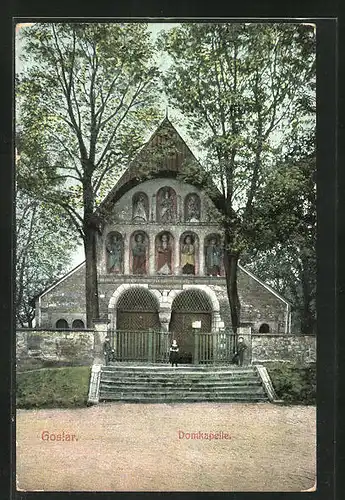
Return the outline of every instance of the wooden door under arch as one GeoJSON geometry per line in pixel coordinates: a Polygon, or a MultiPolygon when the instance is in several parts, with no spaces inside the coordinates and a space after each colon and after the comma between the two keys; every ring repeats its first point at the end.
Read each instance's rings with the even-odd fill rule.
{"type": "MultiPolygon", "coordinates": [[[[121,297],[118,303],[116,311],[116,352],[119,360],[148,360],[148,345],[146,333],[150,330],[160,330],[160,324],[158,310],[158,305],[154,296],[144,288],[137,288],[128,289],[121,297]]],[[[156,347],[159,351],[159,342],[156,347]]]]}
{"type": "Polygon", "coordinates": [[[211,330],[212,317],[210,312],[202,312],[198,311],[194,312],[188,311],[172,311],[171,322],[170,320],[169,330],[171,333],[171,340],[176,339],[180,349],[180,363],[192,363],[194,356],[194,330],[192,324],[196,321],[201,321],[201,325],[200,332],[210,332],[211,330]]]}

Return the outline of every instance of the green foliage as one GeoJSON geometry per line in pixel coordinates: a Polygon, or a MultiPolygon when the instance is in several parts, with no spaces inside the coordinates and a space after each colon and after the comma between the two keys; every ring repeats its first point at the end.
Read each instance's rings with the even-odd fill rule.
{"type": "MultiPolygon", "coordinates": [[[[274,169],[270,175],[266,185],[260,194],[260,208],[256,212],[256,221],[266,221],[266,231],[262,228],[266,238],[258,238],[250,249],[242,255],[241,262],[249,269],[291,301],[295,320],[293,326],[299,333],[310,334],[315,333],[316,307],[316,189],[315,181],[316,169],[313,146],[300,139],[294,146],[294,151],[286,158],[284,163],[274,169]],[[276,188],[282,177],[286,177],[286,181],[281,183],[288,187],[285,193],[276,188]],[[284,243],[274,242],[273,234],[278,235],[282,234],[281,239],[284,243]],[[285,241],[282,239],[285,231],[285,241]]],[[[256,230],[260,231],[260,226],[256,226],[256,230]]]]}
{"type": "Polygon", "coordinates": [[[268,363],[265,364],[271,378],[274,387],[278,397],[288,404],[295,404],[316,405],[316,364],[311,364],[307,366],[300,366],[288,363],[268,363]]]}
{"type": "MultiPolygon", "coordinates": [[[[283,145],[286,135],[294,125],[297,115],[299,122],[306,118],[306,110],[301,107],[301,101],[307,94],[312,100],[315,77],[314,35],[309,28],[301,25],[273,24],[185,24],[163,34],[160,39],[160,47],[168,53],[174,62],[164,78],[167,93],[171,101],[188,119],[190,134],[208,153],[205,163],[219,181],[224,196],[244,207],[250,196],[252,187],[256,190],[264,179],[266,165],[271,164],[277,149],[283,145]]],[[[313,118],[304,125],[314,127],[313,118]]]]}
{"type": "Polygon", "coordinates": [[[17,149],[25,164],[25,172],[17,177],[18,187],[41,200],[62,208],[84,245],[86,263],[86,305],[87,325],[91,325],[92,319],[99,316],[96,263],[93,257],[96,252],[96,233],[100,225],[92,218],[97,205],[114,184],[114,180],[134,156],[148,130],[157,123],[158,115],[156,104],[158,70],[154,58],[154,51],[146,23],[37,23],[23,29],[23,70],[16,76],[17,106],[17,133],[22,142],[17,142],[17,149]],[[44,179],[42,190],[40,177],[44,179]]]}
{"type": "Polygon", "coordinates": [[[17,324],[30,326],[35,314],[35,308],[34,297],[68,270],[71,260],[71,254],[77,247],[64,213],[59,207],[53,207],[49,204],[38,200],[18,189],[16,201],[16,279],[15,296],[16,316],[17,324]]]}
{"type": "MultiPolygon", "coordinates": [[[[212,197],[222,215],[218,220],[223,224],[225,243],[225,267],[233,326],[239,324],[239,303],[236,274],[237,258],[241,254],[268,250],[291,241],[292,235],[303,234],[307,216],[301,207],[299,194],[307,177],[290,162],[287,169],[286,154],[300,145],[303,135],[314,135],[315,123],[315,36],[312,28],[301,24],[211,23],[185,23],[161,35],[159,42],[160,48],[168,53],[172,60],[169,71],[163,78],[169,99],[188,119],[188,131],[199,147],[207,152],[204,162],[205,172],[219,190],[220,195],[212,197]]],[[[200,174],[191,167],[190,176],[200,182],[200,174]]],[[[293,161],[298,157],[294,150],[293,161]]],[[[300,160],[304,151],[299,151],[300,160]]]]}
{"type": "Polygon", "coordinates": [[[114,178],[134,156],[149,128],[157,124],[158,114],[155,102],[158,72],[154,60],[154,49],[145,23],[94,23],[37,23],[22,30],[23,50],[21,57],[24,69],[17,76],[17,85],[18,133],[22,138],[17,144],[20,155],[25,150],[27,159],[25,171],[18,178],[18,186],[63,207],[79,231],[83,236],[85,212],[92,213],[95,207],[113,185],[114,178]],[[41,177],[46,180],[44,193],[40,189],[41,177]]]}
{"type": "Polygon", "coordinates": [[[90,374],[90,367],[80,367],[49,368],[30,372],[17,373],[16,388],[17,408],[69,408],[86,406],[90,374]]]}

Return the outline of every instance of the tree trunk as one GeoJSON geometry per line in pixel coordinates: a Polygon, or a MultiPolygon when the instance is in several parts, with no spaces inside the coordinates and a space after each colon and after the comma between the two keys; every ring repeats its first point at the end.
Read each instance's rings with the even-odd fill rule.
{"type": "Polygon", "coordinates": [[[227,291],[230,308],[231,315],[232,329],[235,335],[237,335],[237,330],[240,324],[240,312],[241,306],[238,294],[237,279],[238,264],[239,254],[231,251],[227,242],[225,242],[224,261],[225,275],[226,277],[227,291]]]}
{"type": "Polygon", "coordinates": [[[86,318],[87,328],[93,328],[93,320],[99,318],[98,282],[97,275],[96,243],[96,230],[90,225],[85,225],[85,234],[84,245],[86,265],[85,281],[86,299],[86,318]]]}

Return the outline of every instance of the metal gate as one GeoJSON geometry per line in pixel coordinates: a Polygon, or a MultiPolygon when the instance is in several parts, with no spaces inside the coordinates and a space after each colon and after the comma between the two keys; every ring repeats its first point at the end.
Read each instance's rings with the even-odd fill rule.
{"type": "Polygon", "coordinates": [[[135,331],[130,331],[114,330],[110,332],[112,339],[114,354],[114,361],[123,362],[129,361],[148,362],[156,363],[163,362],[168,362],[169,354],[169,346],[166,332],[162,332],[157,330],[135,331]]]}
{"type": "MultiPolygon", "coordinates": [[[[195,331],[193,328],[193,324],[196,320],[201,322],[200,332],[210,332],[212,321],[212,307],[205,293],[201,291],[192,289],[194,290],[187,290],[179,294],[174,300],[172,306],[172,313],[169,328],[172,338],[176,339],[180,349],[180,362],[185,363],[192,363],[195,351],[195,331]]],[[[212,349],[208,349],[208,353],[212,358],[212,349]]]]}

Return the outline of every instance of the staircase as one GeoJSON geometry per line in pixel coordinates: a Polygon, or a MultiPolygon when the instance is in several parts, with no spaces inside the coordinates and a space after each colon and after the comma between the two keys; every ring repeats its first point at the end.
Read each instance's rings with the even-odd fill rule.
{"type": "Polygon", "coordinates": [[[98,397],[99,401],[112,401],[152,403],[191,402],[250,402],[269,401],[261,378],[255,366],[242,367],[224,366],[181,366],[174,368],[164,365],[118,365],[100,367],[98,397]]]}

